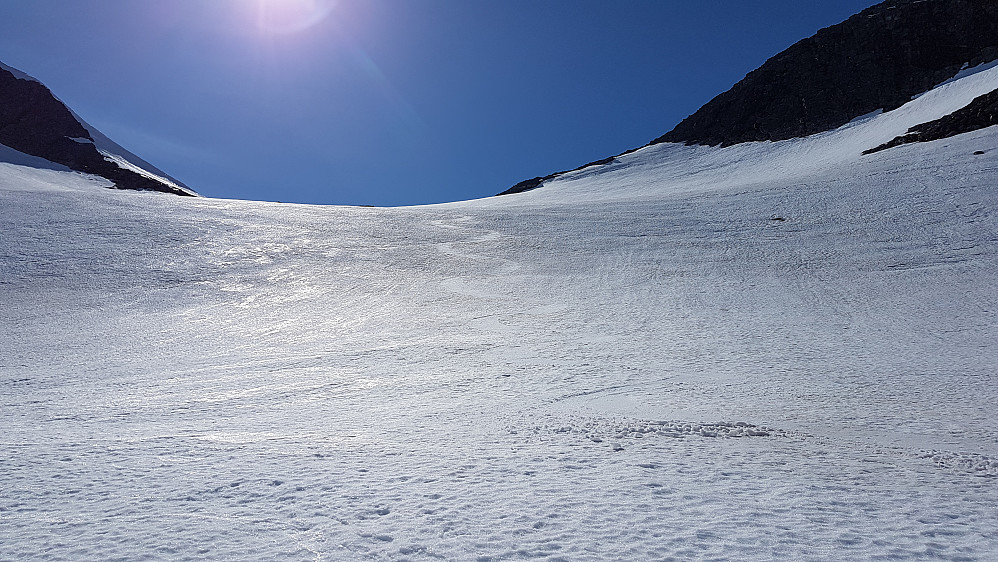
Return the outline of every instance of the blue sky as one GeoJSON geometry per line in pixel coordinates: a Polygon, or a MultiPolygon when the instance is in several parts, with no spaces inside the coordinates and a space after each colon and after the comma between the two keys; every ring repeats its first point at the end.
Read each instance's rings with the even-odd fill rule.
{"type": "Polygon", "coordinates": [[[402,205],[460,200],[492,195],[524,179],[574,167],[648,143],[787,46],[876,2],[872,0],[361,0],[86,0],[0,0],[0,60],[42,80],[66,103],[111,138],[207,196],[307,203],[402,205]]]}

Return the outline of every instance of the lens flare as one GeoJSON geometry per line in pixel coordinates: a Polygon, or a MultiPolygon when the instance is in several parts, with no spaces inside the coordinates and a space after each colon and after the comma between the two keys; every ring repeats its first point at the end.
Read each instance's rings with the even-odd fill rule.
{"type": "Polygon", "coordinates": [[[257,0],[257,25],[263,31],[275,34],[292,34],[311,28],[325,20],[333,10],[336,4],[336,0],[257,0]]]}

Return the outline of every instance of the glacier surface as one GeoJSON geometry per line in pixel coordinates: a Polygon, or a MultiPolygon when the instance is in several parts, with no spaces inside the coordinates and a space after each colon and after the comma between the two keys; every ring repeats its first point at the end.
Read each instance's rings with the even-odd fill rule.
{"type": "Polygon", "coordinates": [[[998,552],[998,241],[998,127],[863,157],[861,151],[957,108],[998,85],[998,68],[948,83],[900,108],[806,139],[715,148],[658,145],[561,178],[533,192],[479,201],[396,209],[289,205],[113,191],[86,175],[0,164],[0,559],[313,559],[481,560],[994,558],[998,552]]]}

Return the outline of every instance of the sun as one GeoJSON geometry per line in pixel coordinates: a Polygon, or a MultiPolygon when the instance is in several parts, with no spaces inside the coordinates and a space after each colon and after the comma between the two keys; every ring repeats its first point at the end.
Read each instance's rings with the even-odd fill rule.
{"type": "Polygon", "coordinates": [[[260,29],[268,33],[283,34],[290,34],[300,32],[319,24],[328,17],[335,7],[336,0],[256,0],[257,8],[257,24],[260,29]]]}

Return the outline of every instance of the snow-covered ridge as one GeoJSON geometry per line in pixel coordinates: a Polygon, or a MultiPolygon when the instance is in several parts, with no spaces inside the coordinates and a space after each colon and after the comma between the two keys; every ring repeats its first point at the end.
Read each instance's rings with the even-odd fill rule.
{"type": "Polygon", "coordinates": [[[112,140],[95,127],[91,125],[70,108],[71,113],[90,134],[97,149],[110,161],[115,163],[121,168],[133,171],[145,177],[155,180],[192,195],[198,195],[193,190],[155,166],[134,154],[112,140]]]}
{"type": "Polygon", "coordinates": [[[17,69],[0,62],[0,68],[9,72],[14,75],[18,79],[31,81],[41,83],[40,81],[33,77],[17,69]]]}
{"type": "Polygon", "coordinates": [[[100,175],[108,179],[118,188],[160,191],[181,195],[196,196],[194,191],[111,140],[84,120],[38,80],[6,65],[1,65],[5,96],[2,117],[0,142],[9,150],[0,151],[0,160],[23,165],[33,163],[43,168],[56,169],[67,166],[77,171],[100,175]]]}
{"type": "Polygon", "coordinates": [[[831,171],[874,156],[863,156],[863,151],[875,147],[903,134],[911,127],[943,117],[965,107],[977,97],[998,88],[998,65],[988,63],[962,73],[961,77],[945,82],[894,111],[875,113],[855,120],[835,130],[804,137],[774,142],[749,142],[722,148],[672,143],[652,145],[618,157],[608,164],[588,167],[561,175],[532,191],[497,198],[496,205],[548,203],[560,201],[604,201],[649,198],[671,193],[691,193],[723,190],[732,186],[740,186],[831,171]]]}
{"type": "MultiPolygon", "coordinates": [[[[196,196],[197,193],[167,177],[155,174],[147,169],[135,164],[124,156],[99,148],[99,152],[104,156],[106,160],[115,164],[122,169],[129,170],[139,175],[169,186],[175,190],[183,192],[188,195],[196,196]]],[[[131,154],[126,152],[124,154],[131,154]]]]}

